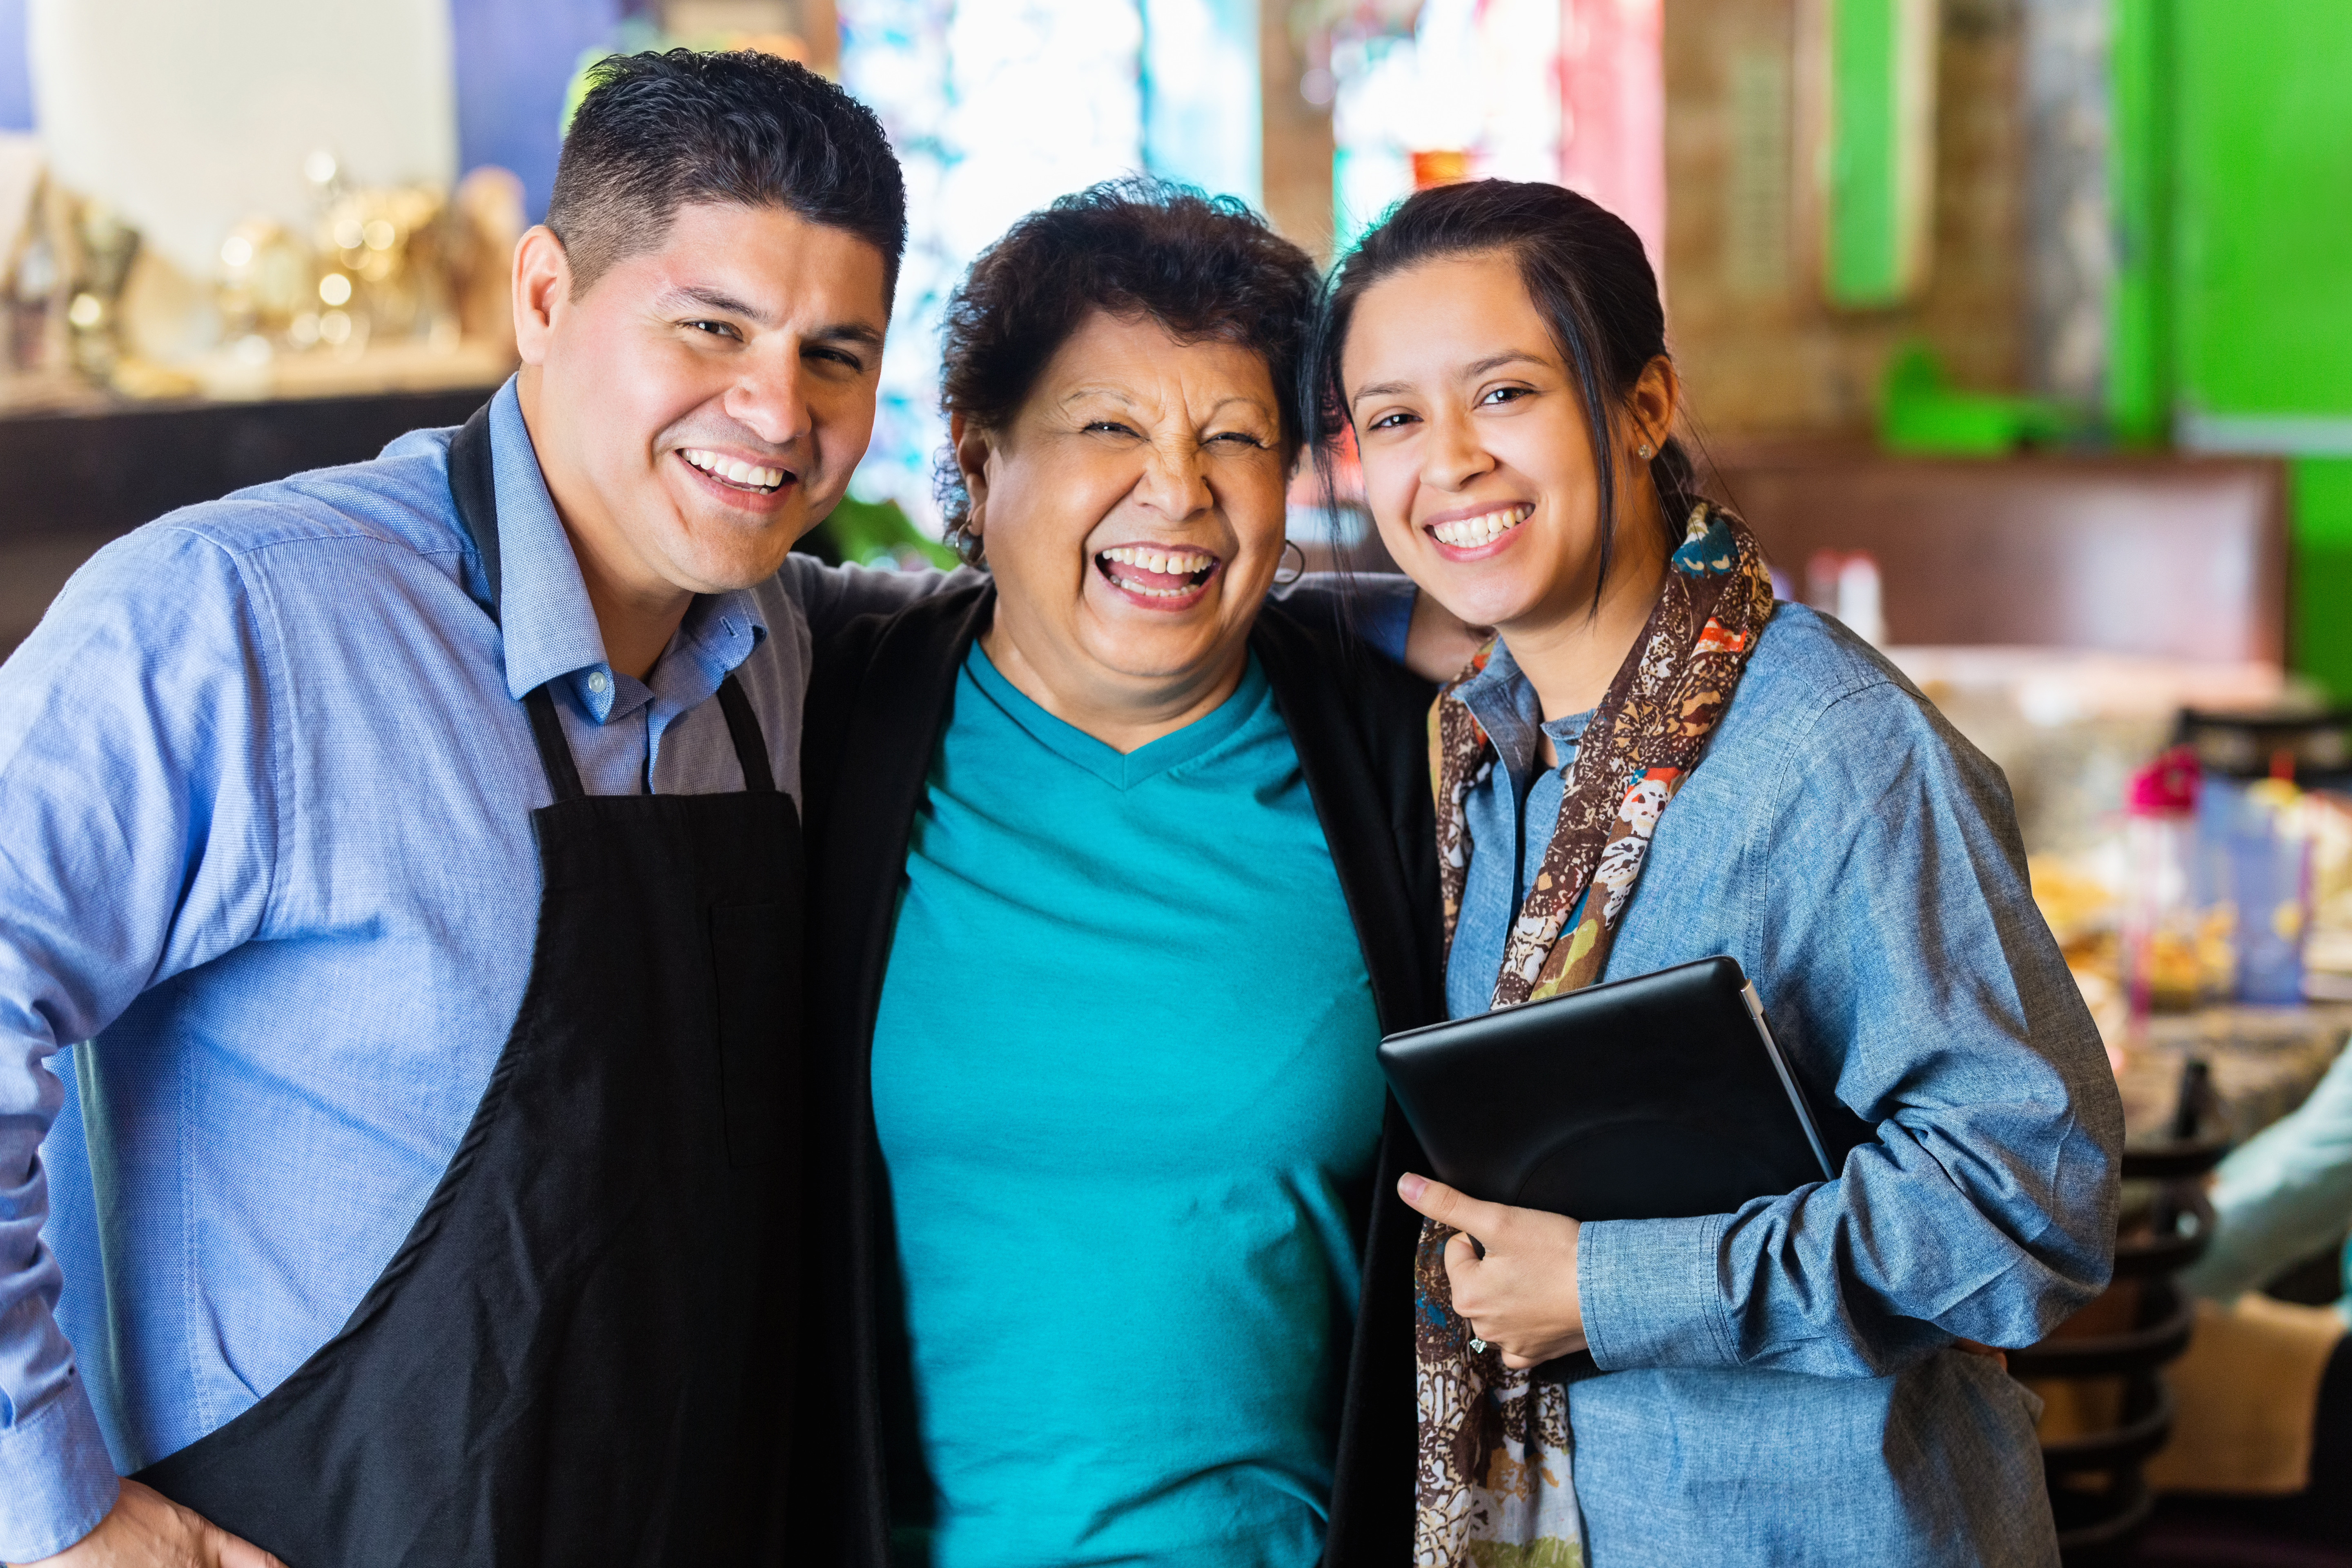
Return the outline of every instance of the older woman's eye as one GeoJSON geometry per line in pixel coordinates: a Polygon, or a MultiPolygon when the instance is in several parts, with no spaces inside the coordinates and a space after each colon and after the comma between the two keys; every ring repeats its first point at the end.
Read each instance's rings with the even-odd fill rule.
{"type": "Polygon", "coordinates": [[[1215,434],[1209,438],[1211,443],[1227,443],[1245,447],[1252,449],[1263,449],[1266,444],[1264,439],[1251,433],[1239,431],[1230,431],[1215,434]]]}
{"type": "Polygon", "coordinates": [[[1118,421],[1098,420],[1085,425],[1082,428],[1085,433],[1108,433],[1132,437],[1138,434],[1132,427],[1118,421]]]}

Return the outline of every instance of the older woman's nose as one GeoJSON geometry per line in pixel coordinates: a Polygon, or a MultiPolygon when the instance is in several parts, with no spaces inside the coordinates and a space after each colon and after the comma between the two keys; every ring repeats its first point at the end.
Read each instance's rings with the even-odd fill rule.
{"type": "Polygon", "coordinates": [[[1197,447],[1187,445],[1180,448],[1169,443],[1154,444],[1146,460],[1144,472],[1133,493],[1141,504],[1172,521],[1180,521],[1214,505],[1214,499],[1208,482],[1202,458],[1197,447]]]}

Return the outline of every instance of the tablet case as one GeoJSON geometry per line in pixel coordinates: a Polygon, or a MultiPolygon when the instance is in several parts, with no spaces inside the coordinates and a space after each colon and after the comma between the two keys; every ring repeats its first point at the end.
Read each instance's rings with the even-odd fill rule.
{"type": "Polygon", "coordinates": [[[1758,999],[1736,959],[1717,957],[1507,1009],[1397,1034],[1383,1041],[1378,1053],[1398,1102],[1440,1180],[1476,1198],[1596,1220],[1680,1217],[1732,1212],[1748,1200],[1832,1178],[1863,1124],[1839,1105],[1834,1143],[1825,1148],[1805,1093],[1773,1041],[1758,999]]]}

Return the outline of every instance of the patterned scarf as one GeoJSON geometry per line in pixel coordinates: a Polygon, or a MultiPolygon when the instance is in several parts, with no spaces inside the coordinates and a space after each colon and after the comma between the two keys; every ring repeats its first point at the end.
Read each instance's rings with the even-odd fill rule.
{"type": "MultiPolygon", "coordinates": [[[[1536,879],[1510,929],[1491,1005],[1498,1009],[1580,988],[1599,980],[1659,816],[1699,760],[1774,604],[1769,570],[1746,525],[1729,512],[1703,504],[1693,512],[1655,607],[1583,734],[1567,780],[1557,826],[1536,879]]],[[[1416,1331],[1419,1446],[1414,1563],[1418,1568],[1572,1567],[1582,1561],[1581,1531],[1573,1489],[1566,1384],[1503,1367],[1497,1350],[1471,1351],[1469,1328],[1453,1312],[1443,1253],[1453,1229],[1425,1221],[1416,1259],[1416,1331]]],[[[1491,658],[1491,643],[1440,696],[1431,713],[1431,742],[1447,952],[1458,921],[1472,850],[1465,803],[1498,763],[1496,747],[1457,692],[1491,658]]]]}

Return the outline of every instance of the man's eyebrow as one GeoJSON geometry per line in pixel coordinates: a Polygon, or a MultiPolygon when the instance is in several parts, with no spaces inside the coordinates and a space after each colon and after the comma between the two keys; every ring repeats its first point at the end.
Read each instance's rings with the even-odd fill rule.
{"type": "Polygon", "coordinates": [[[879,350],[884,344],[885,335],[882,330],[866,322],[847,321],[823,326],[809,334],[811,341],[854,343],[879,350]]]}
{"type": "Polygon", "coordinates": [[[667,309],[686,306],[698,307],[719,313],[740,316],[760,326],[771,325],[773,319],[770,313],[751,305],[719,289],[693,285],[679,285],[671,289],[663,298],[660,304],[667,309]]]}
{"type": "MultiPolygon", "coordinates": [[[[663,309],[697,308],[720,314],[738,316],[761,328],[774,326],[776,319],[771,312],[754,307],[720,289],[693,285],[678,285],[664,295],[661,302],[663,309]]],[[[866,322],[853,321],[825,324],[807,334],[810,342],[856,344],[878,350],[886,341],[883,330],[866,322]]]]}

